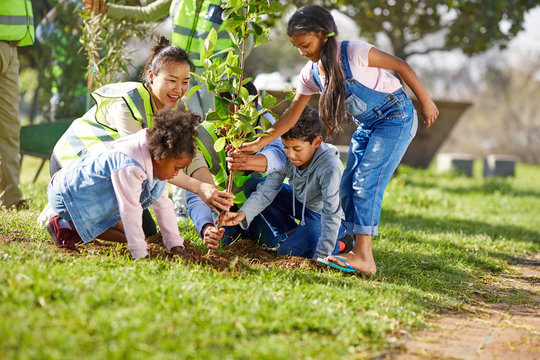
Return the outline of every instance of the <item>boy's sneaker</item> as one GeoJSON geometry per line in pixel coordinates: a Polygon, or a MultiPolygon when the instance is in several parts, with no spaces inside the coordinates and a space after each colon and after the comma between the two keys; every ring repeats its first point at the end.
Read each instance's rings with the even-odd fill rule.
{"type": "Polygon", "coordinates": [[[352,235],[345,235],[344,237],[338,240],[339,244],[339,254],[347,253],[351,251],[354,247],[354,239],[352,235]]]}
{"type": "Polygon", "coordinates": [[[75,243],[81,242],[82,240],[77,232],[73,230],[66,228],[60,226],[58,222],[61,218],[57,215],[50,219],[46,224],[46,228],[50,235],[54,244],[60,247],[64,247],[68,249],[78,251],[75,243]]]}

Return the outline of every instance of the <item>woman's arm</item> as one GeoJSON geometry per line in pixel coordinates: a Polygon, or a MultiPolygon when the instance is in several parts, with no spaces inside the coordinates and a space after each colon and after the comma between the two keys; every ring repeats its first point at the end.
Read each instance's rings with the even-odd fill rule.
{"type": "Polygon", "coordinates": [[[261,137],[254,141],[242,145],[241,150],[246,153],[251,154],[255,153],[286,132],[295,125],[312,95],[304,95],[297,92],[289,108],[284,113],[266,132],[272,135],[261,137]]]}
{"type": "Polygon", "coordinates": [[[432,100],[418,77],[412,68],[404,60],[384,52],[374,47],[369,50],[368,57],[369,66],[391,70],[397,72],[403,81],[407,84],[417,97],[420,103],[425,122],[428,127],[435,121],[439,114],[438,108],[432,100]]]}

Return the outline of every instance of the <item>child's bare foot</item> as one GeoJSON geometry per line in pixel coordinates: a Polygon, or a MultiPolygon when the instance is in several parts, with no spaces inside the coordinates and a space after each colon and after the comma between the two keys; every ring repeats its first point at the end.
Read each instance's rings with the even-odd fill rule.
{"type": "Polygon", "coordinates": [[[362,273],[375,274],[377,270],[375,262],[373,256],[371,252],[364,256],[361,254],[356,254],[354,248],[351,252],[339,255],[339,257],[346,261],[347,264],[341,260],[333,256],[329,256],[324,259],[326,260],[343,267],[351,266],[354,269],[362,273]]]}

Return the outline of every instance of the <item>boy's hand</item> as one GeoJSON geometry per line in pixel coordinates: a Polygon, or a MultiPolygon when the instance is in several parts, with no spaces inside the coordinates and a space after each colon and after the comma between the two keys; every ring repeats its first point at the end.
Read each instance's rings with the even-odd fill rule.
{"type": "Polygon", "coordinates": [[[227,212],[224,216],[223,221],[223,225],[226,226],[233,226],[237,225],[241,222],[246,218],[245,212],[241,211],[237,212],[227,212]]]}
{"type": "Polygon", "coordinates": [[[212,224],[206,224],[203,229],[202,233],[205,246],[210,249],[216,249],[219,245],[220,240],[222,237],[225,230],[226,229],[222,228],[218,229],[217,227],[212,224]]]}

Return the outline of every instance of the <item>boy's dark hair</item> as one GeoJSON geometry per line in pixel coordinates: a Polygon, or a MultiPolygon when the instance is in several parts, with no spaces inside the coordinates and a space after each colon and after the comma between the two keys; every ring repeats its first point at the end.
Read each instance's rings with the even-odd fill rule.
{"type": "Polygon", "coordinates": [[[154,126],[147,131],[147,146],[152,158],[158,160],[168,158],[179,158],[181,155],[186,154],[193,157],[195,153],[195,147],[194,138],[197,134],[194,128],[200,123],[200,115],[189,112],[183,109],[173,110],[166,108],[157,112],[154,116],[154,126]]]}
{"type": "Polygon", "coordinates": [[[296,124],[284,134],[282,136],[283,139],[297,139],[311,143],[316,137],[321,135],[322,125],[317,111],[309,106],[306,106],[296,124]]]}

